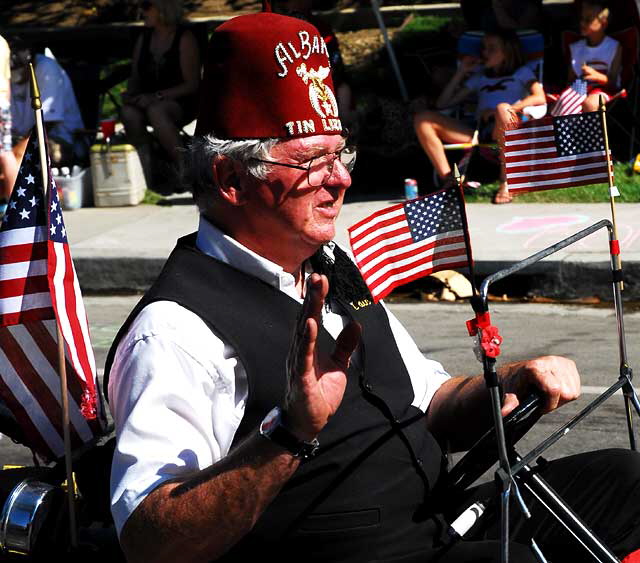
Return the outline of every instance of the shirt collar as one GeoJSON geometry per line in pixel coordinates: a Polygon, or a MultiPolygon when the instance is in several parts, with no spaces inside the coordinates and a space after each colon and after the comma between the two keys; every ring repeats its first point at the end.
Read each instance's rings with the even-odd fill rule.
{"type": "Polygon", "coordinates": [[[223,232],[201,215],[196,240],[196,246],[202,252],[243,272],[253,276],[273,286],[298,301],[302,301],[296,290],[294,277],[280,266],[254,252],[223,232]]]}

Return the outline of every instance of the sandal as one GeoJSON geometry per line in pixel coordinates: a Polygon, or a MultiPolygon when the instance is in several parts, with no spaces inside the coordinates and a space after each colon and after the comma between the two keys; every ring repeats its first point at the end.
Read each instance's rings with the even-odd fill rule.
{"type": "Polygon", "coordinates": [[[492,204],[504,204],[512,202],[512,196],[508,192],[500,191],[496,191],[492,198],[492,204]]]}

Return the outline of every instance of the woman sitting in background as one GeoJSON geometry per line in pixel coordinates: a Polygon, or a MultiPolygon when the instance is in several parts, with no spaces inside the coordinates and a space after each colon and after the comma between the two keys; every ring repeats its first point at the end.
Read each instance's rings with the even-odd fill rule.
{"type": "Polygon", "coordinates": [[[200,75],[200,55],[195,35],[180,24],[182,17],[182,0],[144,0],[141,4],[146,28],[135,45],[132,64],[132,72],[127,91],[124,95],[121,117],[130,141],[139,149],[144,165],[148,154],[146,146],[150,140],[147,133],[147,125],[151,125],[155,136],[172,161],[178,161],[179,132],[180,128],[194,119],[200,75]]]}

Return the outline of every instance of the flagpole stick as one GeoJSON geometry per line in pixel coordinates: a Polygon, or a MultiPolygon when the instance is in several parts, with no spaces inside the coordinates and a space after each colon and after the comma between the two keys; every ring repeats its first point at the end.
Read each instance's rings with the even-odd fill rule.
{"type": "MultiPolygon", "coordinates": [[[[60,389],[62,405],[62,418],[67,486],[67,493],[69,513],[70,543],[73,549],[77,549],[77,534],[75,510],[75,500],[74,496],[75,490],[73,476],[71,450],[69,407],[67,389],[67,378],[64,345],[64,339],[59,324],[56,318],[56,324],[58,347],[58,369],[60,377],[60,389]]],[[[29,63],[31,82],[32,107],[35,112],[35,116],[43,190],[45,199],[45,210],[47,205],[46,198],[49,188],[48,163],[46,150],[41,99],[33,65],[29,63]]]]}
{"type": "Polygon", "coordinates": [[[471,252],[471,247],[468,229],[468,222],[466,214],[466,206],[464,200],[464,194],[462,186],[463,186],[465,176],[460,174],[457,164],[454,164],[454,169],[453,174],[458,187],[458,191],[461,202],[460,207],[465,227],[464,229],[464,235],[466,247],[467,259],[473,294],[475,297],[479,296],[479,292],[476,285],[475,276],[474,264],[471,252]]]}
{"type": "MultiPolygon", "coordinates": [[[[606,111],[604,98],[601,94],[599,97],[599,110],[601,117],[601,121],[603,129],[603,133],[607,166],[609,190],[612,224],[614,239],[618,242],[617,226],[616,221],[614,192],[615,186],[613,176],[612,165],[609,147],[608,135],[606,117],[606,111]]],[[[616,253],[616,265],[618,270],[622,269],[620,253],[616,253]]],[[[622,280],[620,280],[620,290],[624,290],[624,284],[622,280]]]]}

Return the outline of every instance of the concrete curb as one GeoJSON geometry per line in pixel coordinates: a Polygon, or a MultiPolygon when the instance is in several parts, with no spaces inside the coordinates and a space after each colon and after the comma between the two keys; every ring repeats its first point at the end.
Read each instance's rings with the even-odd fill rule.
{"type": "MultiPolygon", "coordinates": [[[[613,300],[611,284],[611,270],[607,261],[582,261],[549,260],[536,263],[489,288],[490,293],[522,295],[532,294],[561,299],[567,299],[594,296],[606,301],[613,300]]],[[[165,262],[164,258],[133,257],[95,258],[81,257],[74,261],[82,291],[88,294],[123,293],[140,293],[145,291],[155,280],[165,262]]],[[[624,300],[640,300],[640,262],[625,262],[623,266],[625,281],[623,296],[624,300]]],[[[516,261],[500,260],[488,260],[475,262],[476,275],[481,280],[498,271],[512,266],[516,261]]]]}

